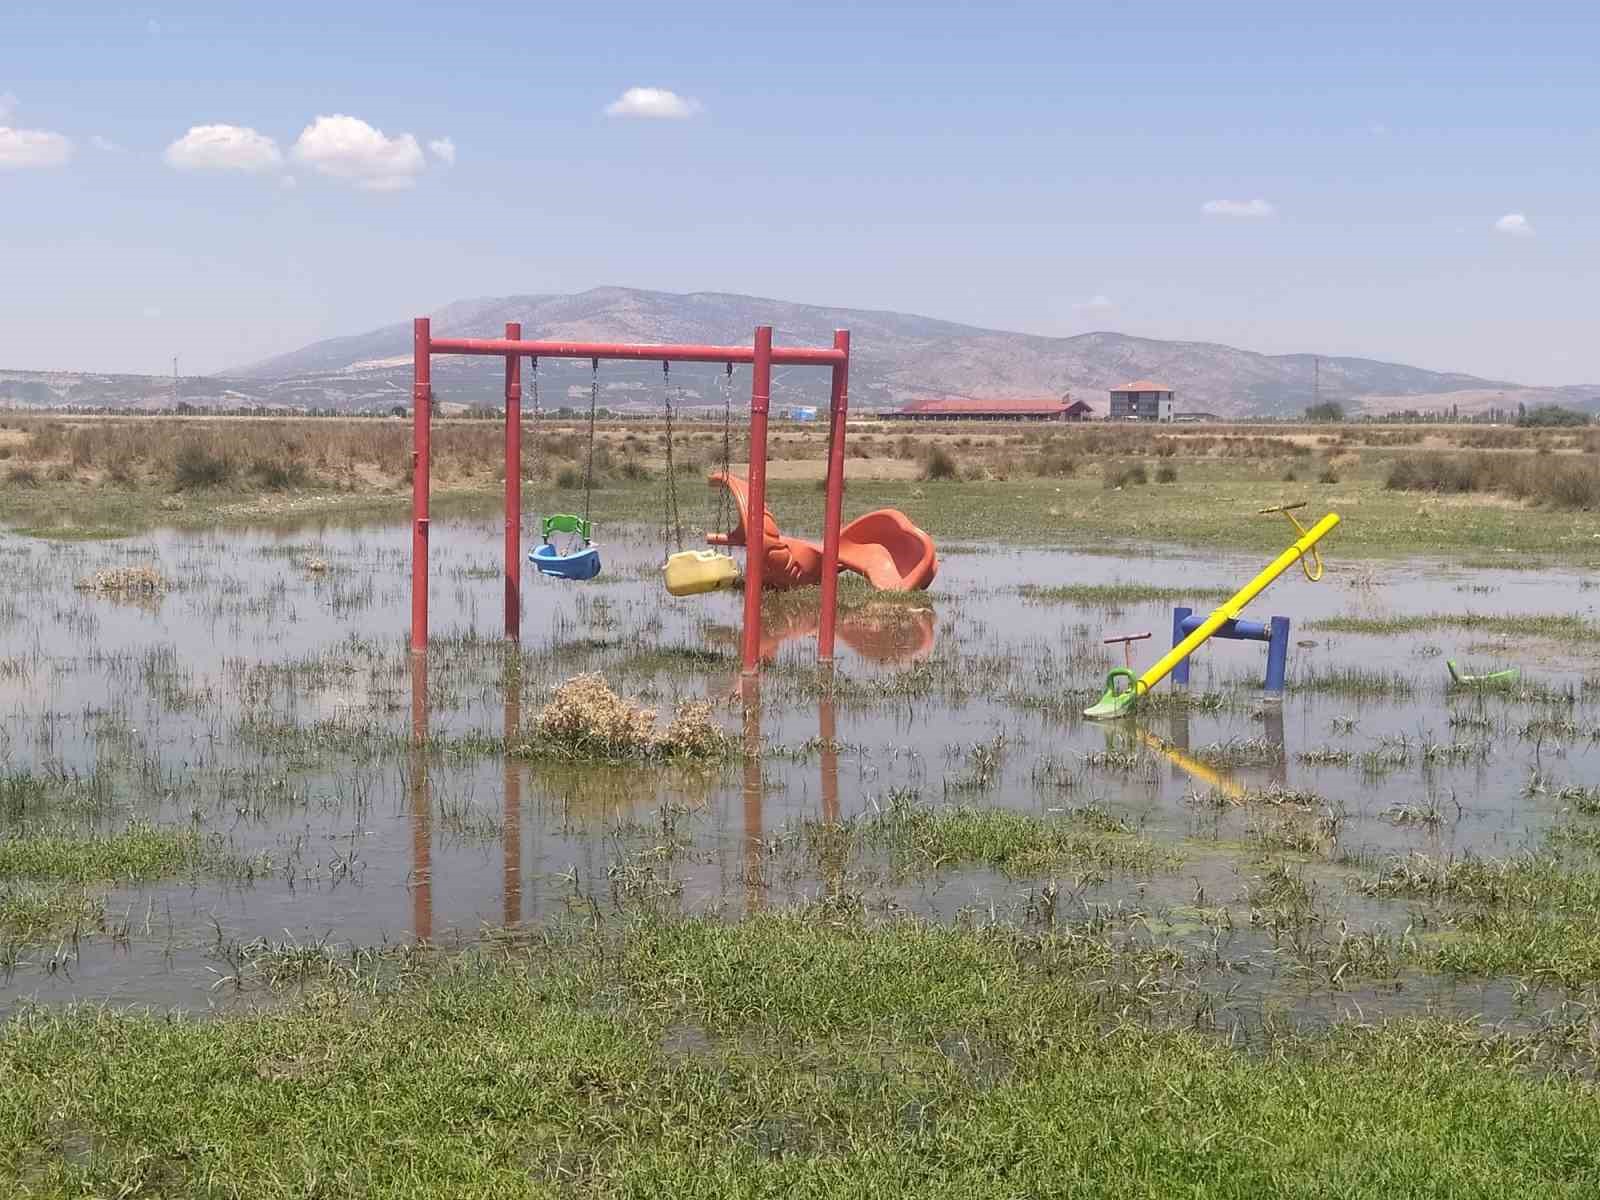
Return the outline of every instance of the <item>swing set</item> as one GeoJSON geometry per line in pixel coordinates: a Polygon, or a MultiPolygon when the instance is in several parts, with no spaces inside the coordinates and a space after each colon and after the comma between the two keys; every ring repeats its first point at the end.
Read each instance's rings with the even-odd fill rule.
{"type": "MultiPolygon", "coordinates": [[[[820,582],[819,662],[832,663],[835,643],[850,340],[848,331],[835,331],[833,347],[774,347],[771,326],[757,326],[752,345],[585,343],[523,340],[520,323],[506,323],[504,338],[433,338],[429,317],[413,322],[412,616],[410,645],[414,654],[427,651],[428,615],[432,406],[431,363],[434,355],[461,355],[502,358],[504,365],[505,427],[505,637],[513,641],[520,639],[522,494],[522,360],[531,358],[535,415],[538,420],[538,363],[539,358],[591,359],[591,380],[588,453],[583,514],[551,514],[540,521],[541,542],[528,557],[541,575],[568,580],[594,578],[602,569],[591,514],[599,361],[662,361],[666,383],[671,362],[724,363],[724,468],[731,446],[731,371],[735,362],[752,365],[749,440],[748,506],[755,515],[765,513],[768,420],[772,366],[825,366],[831,369],[830,425],[820,582]],[[558,546],[557,535],[570,540],[558,546]]],[[[668,523],[679,547],[665,567],[667,589],[677,595],[696,594],[731,585],[738,573],[731,557],[711,551],[684,550],[671,453],[671,386],[665,398],[668,429],[668,523]]],[[[755,545],[746,554],[741,663],[745,675],[758,671],[761,645],[761,607],[766,555],[755,545]]]]}

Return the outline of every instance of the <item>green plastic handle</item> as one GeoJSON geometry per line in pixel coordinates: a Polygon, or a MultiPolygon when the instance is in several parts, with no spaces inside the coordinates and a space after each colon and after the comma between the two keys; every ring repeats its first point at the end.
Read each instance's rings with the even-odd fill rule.
{"type": "Polygon", "coordinates": [[[553,514],[542,519],[542,535],[544,540],[548,542],[552,534],[577,534],[587,544],[591,542],[592,525],[590,521],[574,514],[553,514]]]}

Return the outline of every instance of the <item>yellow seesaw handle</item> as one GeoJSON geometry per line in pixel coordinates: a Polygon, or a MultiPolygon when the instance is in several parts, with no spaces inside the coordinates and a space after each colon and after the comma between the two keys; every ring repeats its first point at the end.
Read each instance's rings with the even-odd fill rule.
{"type": "Polygon", "coordinates": [[[1215,611],[1187,637],[1160,659],[1134,682],[1134,690],[1139,695],[1146,693],[1162,680],[1186,657],[1206,641],[1228,620],[1236,618],[1246,605],[1294,563],[1301,560],[1323,537],[1340,523],[1338,513],[1329,513],[1308,530],[1244,587],[1215,611]]]}

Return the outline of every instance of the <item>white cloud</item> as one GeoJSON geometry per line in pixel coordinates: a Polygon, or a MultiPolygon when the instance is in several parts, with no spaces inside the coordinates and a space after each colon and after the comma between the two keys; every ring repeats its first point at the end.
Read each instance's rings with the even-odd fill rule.
{"type": "Polygon", "coordinates": [[[1512,212],[1503,216],[1494,223],[1494,227],[1498,232],[1515,237],[1534,237],[1534,229],[1524,214],[1519,212],[1512,212]]]}
{"type": "Polygon", "coordinates": [[[702,108],[698,101],[679,95],[669,90],[651,87],[630,87],[604,109],[606,115],[614,117],[631,117],[661,119],[686,119],[699,113],[702,108]]]}
{"type": "Polygon", "coordinates": [[[195,125],[183,136],[169,145],[163,155],[165,161],[172,167],[183,170],[232,170],[257,172],[274,169],[282,165],[282,155],[275,141],[251,128],[224,124],[195,125]]]}
{"type": "Polygon", "coordinates": [[[447,137],[429,141],[428,146],[429,151],[440,161],[447,165],[454,165],[456,158],[456,147],[452,139],[447,137]]]}
{"type": "Polygon", "coordinates": [[[0,168],[40,168],[62,166],[69,160],[73,152],[73,144],[70,139],[58,133],[0,126],[0,168]]]}
{"type": "Polygon", "coordinates": [[[0,122],[7,120],[16,109],[19,100],[14,93],[7,91],[0,94],[0,122]]]}
{"type": "Polygon", "coordinates": [[[1202,205],[1202,212],[1207,215],[1246,219],[1271,217],[1276,214],[1275,206],[1263,199],[1258,198],[1249,200],[1233,200],[1223,199],[1208,201],[1202,205]]]}
{"type": "Polygon", "coordinates": [[[97,150],[113,153],[120,153],[125,151],[125,147],[108,138],[97,134],[89,137],[89,144],[97,150]]]}
{"type": "Polygon", "coordinates": [[[279,183],[280,187],[285,190],[291,190],[297,187],[297,180],[295,176],[286,174],[280,178],[279,183]]]}
{"type": "Polygon", "coordinates": [[[292,155],[295,160],[325,175],[352,183],[363,189],[385,191],[409,188],[427,165],[417,138],[408,133],[391,138],[359,118],[337,114],[319,116],[302,131],[293,148],[292,155]]]}
{"type": "Polygon", "coordinates": [[[1102,311],[1114,307],[1114,302],[1108,297],[1102,294],[1098,294],[1086,300],[1075,305],[1078,310],[1093,311],[1102,311]]]}

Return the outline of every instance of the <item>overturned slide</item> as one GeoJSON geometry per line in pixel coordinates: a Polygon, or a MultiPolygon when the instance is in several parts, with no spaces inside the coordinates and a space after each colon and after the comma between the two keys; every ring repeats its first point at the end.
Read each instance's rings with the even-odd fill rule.
{"type": "MultiPolygon", "coordinates": [[[[890,508],[871,511],[844,525],[840,532],[839,566],[864,576],[872,586],[881,590],[925,590],[932,582],[939,566],[933,539],[899,510],[890,508]]],[[[820,583],[822,572],[822,548],[818,543],[781,534],[770,508],[763,510],[764,587],[780,590],[820,583]]],[[[738,522],[728,533],[709,533],[706,541],[712,545],[739,546],[748,545],[749,503],[747,482],[738,475],[718,471],[707,477],[710,487],[725,486],[735,501],[738,522]]]]}

